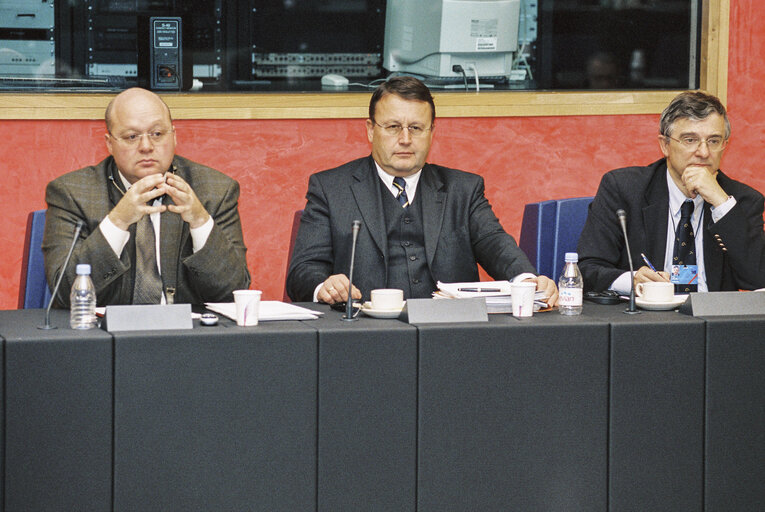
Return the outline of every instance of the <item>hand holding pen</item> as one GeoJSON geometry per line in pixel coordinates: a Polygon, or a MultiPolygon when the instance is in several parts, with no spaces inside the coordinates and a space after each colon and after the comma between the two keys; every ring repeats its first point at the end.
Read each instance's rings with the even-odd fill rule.
{"type": "Polygon", "coordinates": [[[648,282],[652,281],[659,282],[670,282],[670,277],[668,273],[663,271],[658,271],[644,253],[641,253],[641,256],[646,265],[638,269],[635,273],[635,284],[638,284],[642,282],[648,282]]]}

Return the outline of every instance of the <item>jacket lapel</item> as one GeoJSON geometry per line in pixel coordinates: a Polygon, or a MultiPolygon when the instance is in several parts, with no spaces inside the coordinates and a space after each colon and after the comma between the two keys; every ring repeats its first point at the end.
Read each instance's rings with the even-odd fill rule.
{"type": "Polygon", "coordinates": [[[371,156],[353,172],[353,181],[351,185],[351,191],[365,226],[378,249],[383,255],[387,268],[387,241],[379,179],[371,156]]]}
{"type": "MultiPolygon", "coordinates": [[[[663,270],[666,250],[667,224],[669,206],[669,194],[666,181],[666,165],[658,165],[645,192],[643,212],[643,231],[646,235],[646,253],[650,260],[657,266],[657,270],[663,270]]],[[[636,248],[636,252],[640,251],[636,248]]]]}
{"type": "Polygon", "coordinates": [[[447,194],[443,189],[444,185],[440,178],[433,170],[430,165],[426,164],[423,169],[418,186],[417,194],[420,198],[422,211],[425,249],[427,259],[429,267],[432,267],[433,260],[436,253],[439,237],[442,227],[445,206],[447,194]]]}

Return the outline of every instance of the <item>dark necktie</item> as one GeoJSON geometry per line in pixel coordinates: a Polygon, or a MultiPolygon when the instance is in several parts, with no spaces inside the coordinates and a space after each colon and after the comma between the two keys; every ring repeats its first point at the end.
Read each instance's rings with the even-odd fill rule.
{"type": "Polygon", "coordinates": [[[400,177],[394,177],[393,183],[395,188],[399,191],[396,197],[399,203],[403,208],[407,208],[409,204],[408,196],[405,189],[406,185],[404,178],[400,177]]]}
{"type": "Polygon", "coordinates": [[[133,304],[160,304],[162,294],[162,282],[157,266],[154,228],[149,215],[144,215],[138,222],[136,226],[136,260],[135,279],[133,299],[133,304]]]}
{"type": "MultiPolygon", "coordinates": [[[[697,265],[697,260],[695,250],[695,238],[692,223],[692,215],[694,208],[694,203],[690,200],[686,200],[681,207],[681,216],[675,232],[675,242],[672,265],[697,265]]],[[[689,285],[680,285],[676,286],[676,292],[688,292],[697,290],[697,283],[689,285]]]]}

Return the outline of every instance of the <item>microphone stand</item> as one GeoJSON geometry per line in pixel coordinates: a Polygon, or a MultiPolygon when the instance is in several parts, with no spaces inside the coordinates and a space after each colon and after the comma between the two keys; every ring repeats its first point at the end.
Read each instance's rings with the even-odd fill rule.
{"type": "Polygon", "coordinates": [[[349,277],[348,294],[346,304],[346,315],[340,318],[344,321],[352,321],[356,320],[353,311],[352,288],[353,290],[353,275],[356,245],[357,239],[361,224],[360,220],[354,220],[352,227],[352,246],[351,259],[349,273],[349,277]]]}
{"type": "Polygon", "coordinates": [[[631,252],[627,235],[626,226],[626,214],[624,210],[621,209],[616,211],[620,221],[624,237],[630,269],[631,285],[629,307],[623,312],[626,314],[640,314],[642,311],[637,310],[635,302],[635,293],[634,270],[633,262],[631,256],[631,252]]]}
{"type": "Polygon", "coordinates": [[[71,245],[54,287],[49,303],[46,310],[44,325],[36,327],[39,329],[46,330],[56,329],[58,327],[50,325],[50,310],[59,290],[62,279],[71,257],[80,233],[84,224],[82,220],[78,220],[71,245]]]}

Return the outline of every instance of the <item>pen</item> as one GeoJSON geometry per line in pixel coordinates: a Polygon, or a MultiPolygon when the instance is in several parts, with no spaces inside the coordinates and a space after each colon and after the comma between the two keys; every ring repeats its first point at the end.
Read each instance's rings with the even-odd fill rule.
{"type": "Polygon", "coordinates": [[[458,291],[465,292],[501,292],[501,289],[497,288],[458,288],[458,291]]]}
{"type": "Polygon", "coordinates": [[[641,253],[641,256],[644,261],[649,267],[652,271],[657,272],[653,265],[652,264],[645,255],[644,253],[641,253]]]}

